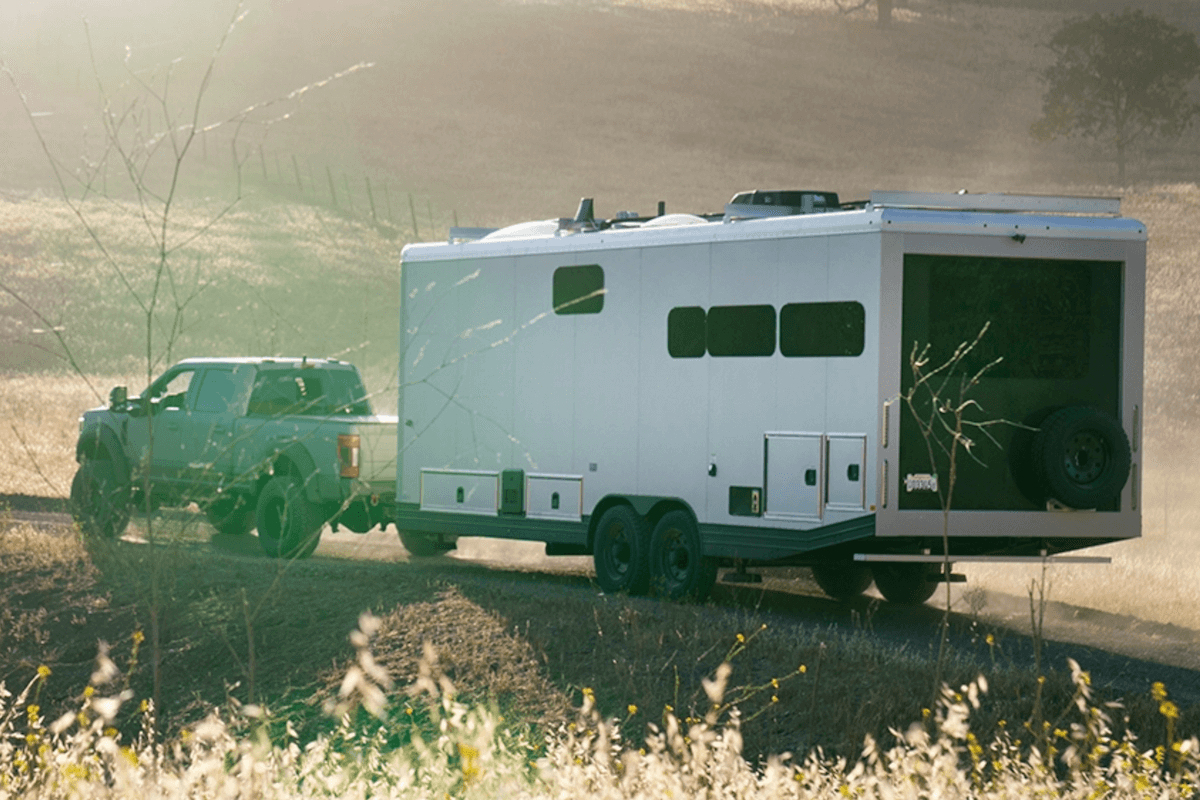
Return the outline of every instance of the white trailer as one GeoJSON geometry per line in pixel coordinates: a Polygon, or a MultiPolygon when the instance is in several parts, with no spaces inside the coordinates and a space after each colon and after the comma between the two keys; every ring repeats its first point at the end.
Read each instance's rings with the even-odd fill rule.
{"type": "Polygon", "coordinates": [[[1001,447],[977,446],[983,464],[960,457],[949,525],[949,561],[1039,558],[1140,535],[1139,480],[1146,227],[1120,215],[1119,200],[1059,197],[874,192],[869,201],[842,205],[832,192],[740,193],[720,216],[679,214],[595,220],[586,200],[575,218],[526,223],[492,232],[454,230],[449,242],[403,248],[397,522],[407,547],[419,555],[449,549],[460,534],[544,541],[549,554],[591,554],[603,590],[702,596],[711,588],[719,565],[809,565],[825,591],[842,598],[863,592],[873,581],[888,600],[921,603],[948,574],[943,569],[942,509],[935,488],[949,479],[944,459],[934,464],[901,396],[913,382],[908,360],[914,344],[929,344],[935,364],[991,323],[964,369],[1004,356],[972,392],[987,418],[1021,423],[992,429],[1001,447]]]}

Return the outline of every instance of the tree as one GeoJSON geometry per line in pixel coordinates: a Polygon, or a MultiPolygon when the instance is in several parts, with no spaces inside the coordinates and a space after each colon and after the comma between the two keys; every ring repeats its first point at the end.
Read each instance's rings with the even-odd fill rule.
{"type": "Polygon", "coordinates": [[[1200,105],[1193,97],[1192,84],[1200,74],[1200,48],[1193,33],[1132,8],[1121,13],[1069,20],[1055,33],[1048,46],[1058,58],[1041,76],[1047,87],[1043,100],[1043,116],[1030,127],[1034,137],[1046,141],[1062,136],[1080,136],[1103,142],[1115,149],[1119,183],[1124,183],[1128,147],[1148,136],[1179,137],[1200,111],[1200,105]]]}

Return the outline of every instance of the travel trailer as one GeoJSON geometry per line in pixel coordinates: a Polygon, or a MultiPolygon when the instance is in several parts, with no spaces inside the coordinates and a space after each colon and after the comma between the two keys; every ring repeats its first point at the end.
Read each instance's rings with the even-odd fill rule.
{"type": "Polygon", "coordinates": [[[924,602],[941,581],[958,579],[947,562],[1038,559],[1140,535],[1139,483],[1146,227],[1120,215],[1119,199],[873,191],[868,202],[842,203],[834,192],[758,191],[737,194],[721,214],[620,214],[602,221],[586,199],[574,218],[534,221],[496,230],[452,229],[449,243],[411,244],[403,249],[396,522],[409,549],[423,555],[450,549],[459,535],[543,541],[548,554],[591,554],[602,590],[703,597],[723,564],[737,568],[726,578],[752,578],[747,566],[807,565],[827,594],[854,597],[873,583],[890,602],[924,602]],[[973,342],[971,350],[929,386],[957,404],[962,379],[979,375],[968,391],[967,421],[994,424],[966,429],[973,445],[949,468],[944,427],[928,440],[917,421],[931,406],[912,394],[915,364],[931,371],[973,342]]]}

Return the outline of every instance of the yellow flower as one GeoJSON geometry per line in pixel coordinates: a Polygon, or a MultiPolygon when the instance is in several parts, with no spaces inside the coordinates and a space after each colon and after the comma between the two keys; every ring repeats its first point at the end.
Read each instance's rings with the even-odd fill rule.
{"type": "Polygon", "coordinates": [[[149,709],[149,701],[145,699],[142,699],[139,705],[139,712],[146,713],[149,709]]]}
{"type": "Polygon", "coordinates": [[[84,698],[90,698],[94,695],[95,691],[94,687],[90,685],[84,688],[83,694],[84,698]]]}
{"type": "Polygon", "coordinates": [[[26,709],[27,715],[30,720],[36,719],[40,711],[40,706],[36,704],[29,704],[26,709]]]}
{"type": "Polygon", "coordinates": [[[799,674],[804,674],[808,671],[806,665],[802,664],[801,664],[798,669],[799,674]]]}
{"type": "MultiPolygon", "coordinates": [[[[107,727],[102,734],[106,737],[114,739],[118,736],[118,730],[112,727],[107,727]]],[[[186,730],[182,733],[186,734],[188,732],[186,730]]]]}
{"type": "Polygon", "coordinates": [[[1160,704],[1159,710],[1161,715],[1168,719],[1179,719],[1179,709],[1172,701],[1165,701],[1160,704]]]}
{"type": "Polygon", "coordinates": [[[745,638],[743,634],[739,632],[736,636],[736,638],[739,643],[743,643],[745,642],[745,638]]]}
{"type": "Polygon", "coordinates": [[[1152,698],[1156,701],[1160,703],[1166,699],[1167,693],[1164,683],[1157,681],[1152,684],[1152,698]]]}
{"type": "Polygon", "coordinates": [[[628,704],[627,708],[629,715],[636,715],[638,711],[638,707],[634,704],[628,704]]]}
{"type": "Polygon", "coordinates": [[[772,695],[771,700],[772,703],[776,703],[780,700],[779,699],[777,695],[772,695]]]}
{"type": "Polygon", "coordinates": [[[990,646],[994,646],[995,642],[994,635],[990,633],[986,636],[985,642],[990,646]]]}
{"type": "Polygon", "coordinates": [[[132,640],[135,646],[141,644],[145,639],[144,633],[140,630],[136,630],[132,635],[132,640]]]}
{"type": "Polygon", "coordinates": [[[49,677],[52,673],[51,669],[47,666],[43,664],[43,665],[38,666],[37,671],[38,677],[44,680],[49,677]]]}
{"type": "Polygon", "coordinates": [[[779,683],[777,679],[776,678],[772,678],[771,680],[771,684],[773,688],[778,689],[779,687],[779,683]]]}

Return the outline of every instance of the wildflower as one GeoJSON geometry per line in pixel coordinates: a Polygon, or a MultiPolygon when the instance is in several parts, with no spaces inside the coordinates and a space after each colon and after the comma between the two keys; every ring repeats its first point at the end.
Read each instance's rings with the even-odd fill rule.
{"type": "Polygon", "coordinates": [[[40,706],[36,704],[31,704],[27,706],[26,711],[28,717],[30,721],[36,720],[40,711],[40,706]]]}
{"type": "Polygon", "coordinates": [[[760,630],[764,630],[768,627],[766,623],[762,623],[760,627],[760,630]]]}
{"type": "Polygon", "coordinates": [[[739,632],[736,636],[736,638],[739,643],[743,643],[745,642],[745,638],[743,634],[739,632]]]}
{"type": "Polygon", "coordinates": [[[1161,715],[1168,719],[1174,720],[1179,718],[1179,708],[1171,701],[1165,701],[1160,704],[1159,710],[1161,715]]]}
{"type": "Polygon", "coordinates": [[[802,664],[801,664],[798,669],[799,674],[804,674],[808,671],[806,665],[802,664]]]}
{"type": "Polygon", "coordinates": [[[1044,685],[1046,681],[1046,679],[1044,675],[1043,676],[1039,676],[1037,679],[1037,683],[1040,685],[1044,685]]]}
{"type": "Polygon", "coordinates": [[[994,646],[995,642],[994,634],[988,633],[985,639],[986,643],[990,646],[994,646]]]}
{"type": "Polygon", "coordinates": [[[84,688],[83,695],[84,698],[91,698],[94,694],[95,690],[93,686],[90,685],[84,688]]]}
{"type": "Polygon", "coordinates": [[[777,695],[772,695],[771,700],[772,703],[776,703],[780,700],[779,699],[777,695]]]}
{"type": "Polygon", "coordinates": [[[1166,699],[1168,694],[1164,684],[1164,683],[1157,681],[1152,684],[1152,698],[1157,702],[1161,703],[1166,699]]]}
{"type": "Polygon", "coordinates": [[[45,679],[49,677],[52,673],[51,669],[47,666],[43,664],[38,666],[37,671],[38,677],[44,681],[45,679]]]}
{"type": "Polygon", "coordinates": [[[664,708],[665,712],[669,713],[673,713],[674,709],[672,705],[670,704],[665,704],[664,708]]]}
{"type": "Polygon", "coordinates": [[[630,716],[636,715],[638,711],[638,707],[634,704],[630,704],[627,706],[627,710],[630,716]]]}
{"type": "Polygon", "coordinates": [[[135,646],[140,645],[145,639],[144,633],[140,630],[136,630],[132,635],[132,640],[135,646]]]}
{"type": "Polygon", "coordinates": [[[772,678],[771,680],[771,684],[773,688],[778,689],[779,687],[779,682],[776,678],[772,678]]]}
{"type": "Polygon", "coordinates": [[[149,708],[149,701],[145,699],[142,699],[139,705],[139,711],[143,713],[148,712],[149,708]]]}
{"type": "MultiPolygon", "coordinates": [[[[108,727],[104,729],[103,735],[106,737],[115,739],[118,735],[118,730],[112,727],[108,727]]],[[[183,738],[187,738],[188,731],[185,729],[183,732],[183,738]]]]}

